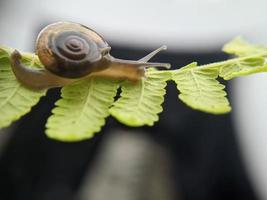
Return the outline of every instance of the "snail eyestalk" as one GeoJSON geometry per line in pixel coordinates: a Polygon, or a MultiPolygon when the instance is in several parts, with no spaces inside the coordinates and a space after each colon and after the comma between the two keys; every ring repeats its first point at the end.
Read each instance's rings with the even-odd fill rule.
{"type": "Polygon", "coordinates": [[[158,53],[163,50],[164,50],[168,49],[165,45],[155,50],[146,56],[137,61],[131,60],[127,60],[115,58],[110,55],[109,54],[105,56],[106,60],[110,63],[110,67],[102,71],[92,73],[90,76],[109,77],[115,78],[118,79],[126,79],[132,81],[137,81],[144,77],[145,75],[145,68],[150,67],[164,67],[168,69],[172,66],[168,63],[160,63],[146,62],[158,53]]]}
{"type": "Polygon", "coordinates": [[[140,59],[139,61],[142,61],[147,62],[148,61],[157,54],[161,51],[166,50],[167,50],[167,47],[168,46],[164,45],[160,47],[150,53],[146,56],[140,59]]]}
{"type": "Polygon", "coordinates": [[[152,62],[148,62],[149,60],[161,51],[166,50],[167,50],[167,46],[165,45],[164,45],[153,51],[144,57],[136,61],[130,60],[118,59],[111,56],[110,57],[112,58],[110,58],[112,62],[116,62],[120,64],[131,64],[139,66],[148,67],[163,67],[167,69],[170,69],[171,65],[168,63],[161,63],[155,62],[157,63],[152,62]]]}

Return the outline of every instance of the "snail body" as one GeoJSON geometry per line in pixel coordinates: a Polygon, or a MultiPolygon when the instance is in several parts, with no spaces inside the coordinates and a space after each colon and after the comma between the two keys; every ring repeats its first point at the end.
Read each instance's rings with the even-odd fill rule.
{"type": "Polygon", "coordinates": [[[101,35],[89,28],[80,24],[68,22],[57,22],[46,27],[42,30],[37,38],[36,45],[36,53],[44,67],[43,69],[33,69],[23,65],[20,61],[21,57],[20,53],[16,50],[11,54],[11,65],[14,73],[18,80],[27,86],[33,89],[46,89],[56,87],[60,87],[91,76],[99,76],[120,79],[126,79],[134,81],[139,80],[144,76],[145,68],[150,66],[157,67],[170,67],[170,65],[166,63],[151,63],[147,61],[160,51],[167,48],[163,46],[137,61],[118,59],[111,56],[110,53],[111,48],[101,35]]]}

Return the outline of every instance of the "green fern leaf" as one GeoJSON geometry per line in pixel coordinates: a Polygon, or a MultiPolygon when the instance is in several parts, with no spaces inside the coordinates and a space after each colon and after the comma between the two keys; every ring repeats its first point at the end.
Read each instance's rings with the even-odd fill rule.
{"type": "MultiPolygon", "coordinates": [[[[33,91],[25,87],[18,82],[12,71],[10,64],[9,57],[13,50],[10,48],[0,47],[0,113],[1,111],[0,118],[0,128],[8,126],[14,121],[19,119],[19,118],[27,113],[31,110],[31,107],[38,103],[40,97],[45,96],[45,91],[33,91]]],[[[40,63],[37,57],[34,54],[24,53],[22,55],[23,58],[22,61],[25,65],[33,67],[41,67],[40,63]]]]}
{"type": "Polygon", "coordinates": [[[223,90],[225,86],[219,83],[216,79],[218,76],[218,69],[207,69],[199,67],[198,68],[195,64],[191,64],[177,71],[173,75],[173,80],[177,83],[177,88],[180,92],[179,97],[184,103],[193,108],[199,110],[210,113],[217,114],[227,113],[231,110],[228,99],[225,97],[227,93],[223,90]]]}
{"type": "Polygon", "coordinates": [[[251,44],[247,42],[241,37],[236,37],[228,43],[224,45],[223,50],[225,52],[229,54],[233,54],[237,56],[244,56],[256,54],[261,54],[259,53],[265,52],[267,51],[267,47],[264,46],[251,44]]]}
{"type": "Polygon", "coordinates": [[[267,66],[265,63],[265,58],[263,57],[258,56],[256,57],[250,57],[242,59],[236,59],[236,62],[232,61],[231,63],[227,64],[222,64],[222,65],[219,69],[219,76],[225,79],[225,80],[229,80],[233,78],[243,76],[261,72],[266,72],[267,70],[267,66]]]}
{"type": "Polygon", "coordinates": [[[122,82],[121,89],[121,95],[119,99],[114,103],[110,110],[111,115],[123,124],[134,127],[137,127],[145,125],[152,126],[155,122],[159,120],[158,114],[163,110],[161,106],[164,100],[166,82],[170,77],[170,72],[157,73],[160,71],[148,70],[146,74],[147,78],[143,79],[136,83],[126,81],[122,82]]]}
{"type": "Polygon", "coordinates": [[[62,98],[55,103],[56,107],[52,110],[53,115],[48,119],[46,126],[47,127],[46,134],[51,138],[63,141],[78,141],[89,138],[93,137],[94,133],[99,132],[101,128],[105,123],[105,119],[109,114],[108,110],[114,100],[114,96],[116,95],[118,87],[118,83],[112,80],[101,78],[92,78],[77,82],[73,84],[63,87],[61,91],[61,96],[62,98]]]}

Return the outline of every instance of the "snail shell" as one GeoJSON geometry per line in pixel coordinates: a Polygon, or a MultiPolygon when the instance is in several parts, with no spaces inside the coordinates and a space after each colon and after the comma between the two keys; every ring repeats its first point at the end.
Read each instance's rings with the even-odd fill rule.
{"type": "Polygon", "coordinates": [[[91,29],[82,25],[75,23],[63,22],[59,22],[54,24],[49,25],[42,30],[39,35],[37,39],[36,46],[36,53],[40,60],[47,70],[53,73],[62,77],[71,78],[78,78],[86,75],[94,71],[103,70],[107,65],[100,65],[102,57],[107,54],[110,48],[106,41],[97,33],[91,29]]]}
{"type": "Polygon", "coordinates": [[[27,67],[21,63],[21,54],[16,50],[12,53],[10,58],[12,69],[18,80],[31,89],[47,89],[55,87],[61,87],[72,83],[78,80],[93,76],[107,77],[117,79],[127,79],[133,81],[139,80],[144,76],[146,67],[164,67],[169,68],[171,64],[165,63],[156,63],[148,62],[152,57],[162,50],[166,50],[166,46],[162,46],[141,59],[136,61],[115,58],[110,55],[111,48],[101,35],[93,30],[80,24],[68,22],[58,22],[45,27],[40,33],[36,42],[36,53],[44,67],[43,69],[35,69],[27,67]]]}

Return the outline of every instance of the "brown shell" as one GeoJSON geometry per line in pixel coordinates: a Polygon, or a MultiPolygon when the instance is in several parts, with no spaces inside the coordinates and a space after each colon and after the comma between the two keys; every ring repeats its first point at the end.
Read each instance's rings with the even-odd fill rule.
{"type": "MultiPolygon", "coordinates": [[[[77,23],[65,22],[56,22],[58,23],[51,24],[45,27],[40,33],[37,39],[36,44],[36,52],[41,62],[45,67],[46,69],[55,74],[63,77],[72,78],[79,78],[85,76],[90,73],[94,71],[98,71],[98,66],[101,61],[103,54],[107,54],[110,48],[108,44],[98,33],[91,29],[87,27],[77,23]],[[68,38],[67,45],[64,42],[65,38],[64,37],[68,38]],[[77,53],[76,45],[78,45],[78,51],[82,51],[77,53]],[[70,39],[68,39],[74,37],[74,41],[70,39]],[[63,49],[67,47],[67,49],[63,49]]],[[[102,65],[102,70],[104,67],[102,65]]]]}

